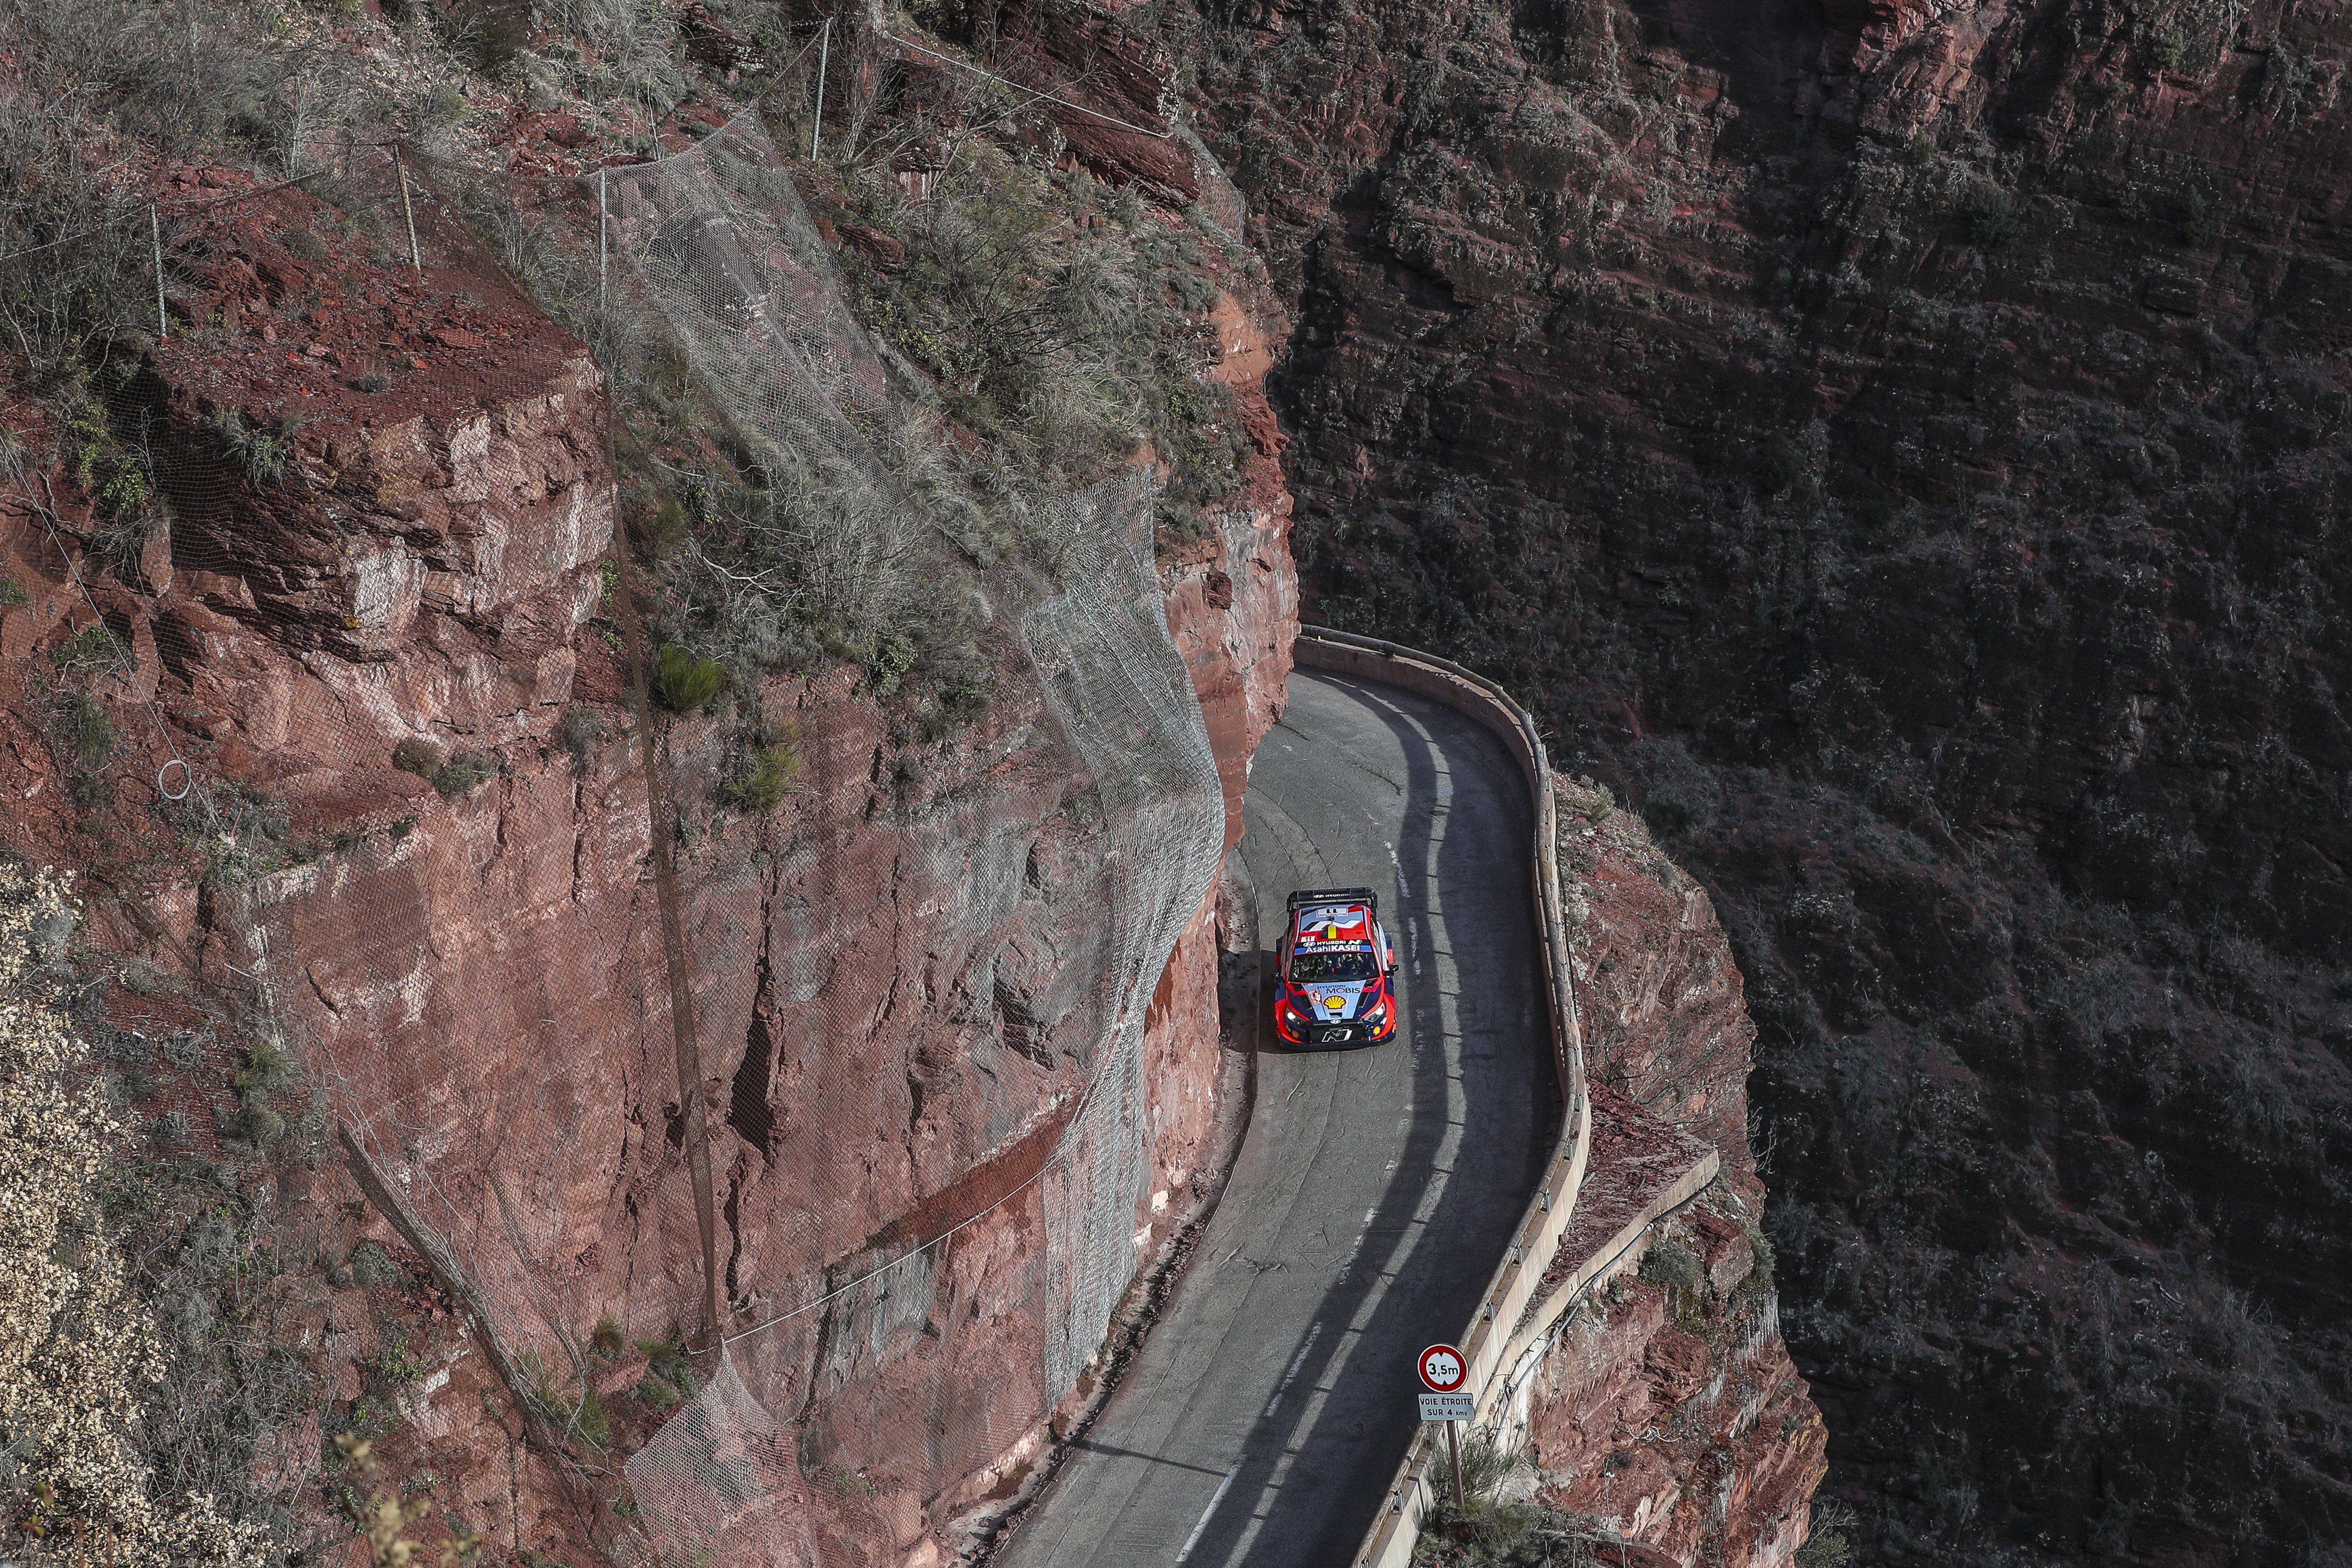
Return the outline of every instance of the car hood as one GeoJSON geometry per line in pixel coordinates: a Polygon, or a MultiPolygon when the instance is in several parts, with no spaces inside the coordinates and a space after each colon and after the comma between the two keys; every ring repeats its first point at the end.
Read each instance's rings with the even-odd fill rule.
{"type": "Polygon", "coordinates": [[[1297,988],[1305,993],[1308,1003],[1307,1011],[1317,1020],[1326,1022],[1351,1021],[1359,1017],[1366,1003],[1370,982],[1307,984],[1297,988]]]}

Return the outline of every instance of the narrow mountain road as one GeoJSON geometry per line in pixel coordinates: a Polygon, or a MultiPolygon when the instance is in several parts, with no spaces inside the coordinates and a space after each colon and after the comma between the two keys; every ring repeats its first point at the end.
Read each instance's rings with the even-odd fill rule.
{"type": "Polygon", "coordinates": [[[1404,1030],[1388,1046],[1326,1052],[1285,1052],[1263,1019],[1255,1109],[1231,1182],[1165,1314],[1096,1425],[999,1555],[1006,1568],[1137,1568],[1155,1564],[1328,1568],[1347,1563],[1415,1428],[1412,1360],[1424,1343],[1459,1332],[1501,1254],[1548,1156],[1558,1108],[1545,1038],[1528,860],[1531,810],[1520,771],[1492,735],[1466,717],[1393,689],[1303,670],[1291,678],[1287,714],[1257,752],[1240,854],[1255,888],[1264,973],[1293,888],[1372,885],[1400,954],[1404,1030]]]}

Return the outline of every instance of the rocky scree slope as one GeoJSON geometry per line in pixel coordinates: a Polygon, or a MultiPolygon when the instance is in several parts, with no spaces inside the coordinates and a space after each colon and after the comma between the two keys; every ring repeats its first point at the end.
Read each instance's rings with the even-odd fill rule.
{"type": "Polygon", "coordinates": [[[2352,1101],[2347,588],[2342,326],[2351,298],[2344,16],[2295,4],[1675,4],[1542,0],[1496,8],[1313,0],[1162,15],[1209,142],[1252,201],[1252,234],[1298,322],[1277,384],[1309,607],[1349,628],[1448,648],[1526,692],[1560,735],[1559,752],[1635,803],[1722,911],[1759,1026],[1755,1094],[1791,1345],[1829,1418],[1833,1489],[1862,1510],[1868,1562],[2325,1561],[2352,1538],[2352,1101]]]}

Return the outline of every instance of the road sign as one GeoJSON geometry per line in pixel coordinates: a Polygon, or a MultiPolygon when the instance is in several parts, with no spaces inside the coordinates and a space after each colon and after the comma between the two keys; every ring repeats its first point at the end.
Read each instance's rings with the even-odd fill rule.
{"type": "Polygon", "coordinates": [[[1475,1419],[1475,1399],[1468,1393],[1437,1394],[1423,1391],[1418,1394],[1420,1417],[1423,1422],[1443,1421],[1464,1421],[1475,1419]]]}
{"type": "Polygon", "coordinates": [[[1439,1394],[1453,1394],[1462,1389],[1467,1375],[1467,1359],[1459,1349],[1450,1344],[1439,1343],[1426,1347],[1418,1359],[1417,1368],[1421,1381],[1430,1392],[1439,1394]]]}

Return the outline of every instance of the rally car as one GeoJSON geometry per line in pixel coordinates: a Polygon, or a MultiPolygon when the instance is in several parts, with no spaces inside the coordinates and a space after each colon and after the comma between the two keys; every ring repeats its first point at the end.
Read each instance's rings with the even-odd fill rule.
{"type": "Polygon", "coordinates": [[[1370,1044],[1391,1039],[1396,1033],[1398,1007],[1391,981],[1396,960],[1387,936],[1377,919],[1377,898],[1369,888],[1294,891],[1287,900],[1288,916],[1276,950],[1276,1024],[1280,1039],[1293,1045],[1370,1044]]]}

